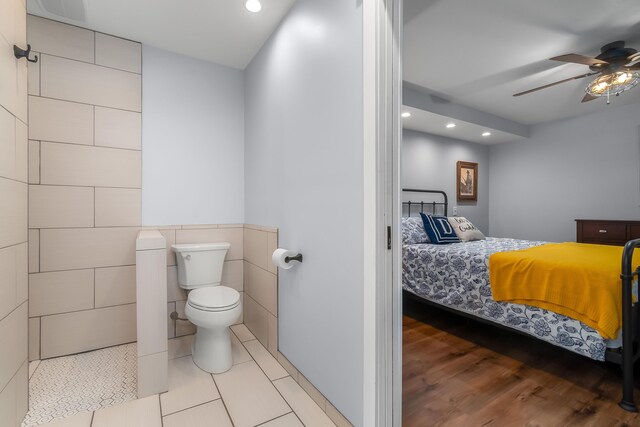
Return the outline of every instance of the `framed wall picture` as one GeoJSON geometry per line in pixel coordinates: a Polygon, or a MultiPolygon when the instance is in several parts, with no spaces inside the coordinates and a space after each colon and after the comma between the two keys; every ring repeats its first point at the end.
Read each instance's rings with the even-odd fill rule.
{"type": "Polygon", "coordinates": [[[459,161],[457,163],[457,201],[477,201],[478,163],[459,161]]]}

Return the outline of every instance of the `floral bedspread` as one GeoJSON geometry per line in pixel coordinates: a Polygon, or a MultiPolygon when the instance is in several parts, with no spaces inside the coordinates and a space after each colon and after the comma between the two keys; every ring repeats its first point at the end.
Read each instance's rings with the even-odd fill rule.
{"type": "Polygon", "coordinates": [[[606,345],[604,340],[599,333],[590,327],[578,321],[556,313],[532,306],[493,301],[489,282],[488,259],[492,253],[515,250],[541,245],[546,242],[498,238],[489,238],[479,241],[443,245],[423,244],[404,245],[403,250],[403,288],[425,299],[522,331],[540,339],[596,360],[604,361],[606,345]]]}

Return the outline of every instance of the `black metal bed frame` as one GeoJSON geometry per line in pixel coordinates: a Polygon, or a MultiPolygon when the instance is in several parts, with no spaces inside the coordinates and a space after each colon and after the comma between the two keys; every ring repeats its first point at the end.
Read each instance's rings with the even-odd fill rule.
{"type": "MultiPolygon", "coordinates": [[[[621,269],[622,303],[622,340],[623,344],[622,348],[611,349],[607,348],[605,352],[605,361],[620,365],[623,373],[623,396],[618,406],[629,412],[638,412],[634,397],[634,364],[640,357],[640,310],[637,303],[633,301],[633,281],[640,277],[640,265],[634,271],[632,264],[634,250],[640,246],[640,239],[634,239],[627,242],[623,250],[621,269]]],[[[421,302],[471,319],[530,337],[535,338],[531,335],[489,320],[483,319],[474,315],[453,309],[423,298],[410,292],[403,291],[403,294],[421,302]]],[[[436,206],[443,206],[444,216],[447,216],[448,204],[448,197],[444,191],[436,190],[403,189],[403,192],[434,194],[439,194],[443,196],[443,202],[421,202],[403,201],[402,205],[407,207],[408,216],[411,216],[411,206],[420,206],[420,212],[424,212],[424,206],[431,207],[432,213],[436,213],[436,206]]]]}

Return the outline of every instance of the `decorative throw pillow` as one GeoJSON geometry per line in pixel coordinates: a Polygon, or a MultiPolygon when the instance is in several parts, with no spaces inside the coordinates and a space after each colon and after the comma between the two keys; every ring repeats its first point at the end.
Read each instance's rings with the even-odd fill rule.
{"type": "Polygon", "coordinates": [[[464,242],[487,239],[480,230],[472,224],[469,220],[464,217],[449,217],[448,220],[452,227],[453,227],[454,231],[461,241],[464,242]]]}
{"type": "Polygon", "coordinates": [[[429,238],[425,230],[422,219],[419,217],[402,217],[402,241],[404,245],[427,243],[430,243],[429,238]]]}
{"type": "Polygon", "coordinates": [[[457,243],[461,241],[456,234],[446,216],[434,216],[421,213],[422,218],[425,230],[431,242],[435,244],[457,243]]]}

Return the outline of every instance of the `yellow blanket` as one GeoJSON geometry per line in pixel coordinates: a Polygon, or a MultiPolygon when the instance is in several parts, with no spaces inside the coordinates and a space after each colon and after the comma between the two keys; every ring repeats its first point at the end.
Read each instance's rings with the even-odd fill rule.
{"type": "MultiPolygon", "coordinates": [[[[616,339],[622,323],[621,298],[621,271],[622,247],[574,243],[549,244],[516,251],[493,253],[489,259],[490,282],[493,298],[497,301],[504,301],[539,307],[576,319],[595,329],[606,339],[616,339]]],[[[634,267],[640,262],[640,253],[633,258],[634,267]]]]}

